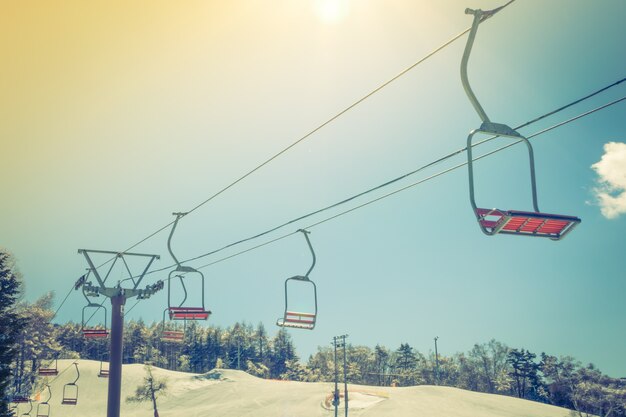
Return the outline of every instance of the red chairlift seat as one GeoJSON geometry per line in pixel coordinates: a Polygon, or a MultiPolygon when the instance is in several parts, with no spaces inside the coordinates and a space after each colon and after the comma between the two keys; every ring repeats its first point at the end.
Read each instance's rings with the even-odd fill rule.
{"type": "MultiPolygon", "coordinates": [[[[109,331],[107,328],[107,309],[103,305],[92,303],[84,292],[83,293],[88,302],[88,304],[82,308],[82,328],[81,328],[84,338],[107,338],[109,335],[109,331]],[[88,308],[94,308],[97,310],[104,309],[104,324],[103,326],[99,324],[92,327],[88,327],[86,326],[89,320],[85,321],[85,310],[88,308]]],[[[90,318],[95,315],[95,311],[90,318]]]]}
{"type": "Polygon", "coordinates": [[[560,240],[581,222],[580,218],[573,216],[511,210],[506,210],[477,208],[476,213],[480,225],[486,229],[492,234],[506,234],[523,235],[539,237],[546,237],[555,240],[560,240]]]}
{"type": "Polygon", "coordinates": [[[202,307],[174,307],[170,306],[168,309],[170,320],[207,320],[211,312],[202,307]]]}
{"type": "Polygon", "coordinates": [[[278,320],[277,325],[281,327],[285,327],[303,329],[312,330],[315,326],[316,314],[310,313],[295,312],[291,311],[286,311],[284,317],[278,320]]]}
{"type": "Polygon", "coordinates": [[[11,399],[11,403],[19,404],[26,403],[30,402],[30,398],[28,396],[22,395],[14,395],[11,399]]]}
{"type": "Polygon", "coordinates": [[[41,366],[38,371],[39,376],[53,376],[58,375],[58,362],[55,358],[48,366],[41,366]]]}
{"type": "Polygon", "coordinates": [[[184,332],[182,331],[163,331],[162,335],[161,340],[165,342],[182,343],[184,340],[184,332]]]}
{"type": "Polygon", "coordinates": [[[82,330],[84,338],[106,338],[109,336],[109,332],[107,329],[101,328],[83,328],[82,330]]]}
{"type": "Polygon", "coordinates": [[[53,376],[58,375],[58,370],[53,368],[40,368],[38,372],[39,375],[42,376],[53,376]]]}

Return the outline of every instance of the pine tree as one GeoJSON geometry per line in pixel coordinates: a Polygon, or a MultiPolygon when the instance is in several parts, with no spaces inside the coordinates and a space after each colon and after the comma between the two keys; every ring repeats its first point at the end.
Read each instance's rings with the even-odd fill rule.
{"type": "Polygon", "coordinates": [[[509,352],[507,361],[513,369],[510,373],[515,382],[516,391],[519,398],[527,398],[529,391],[535,391],[539,383],[538,371],[539,365],[534,362],[536,355],[524,349],[513,349],[509,352]]]}
{"type": "Polygon", "coordinates": [[[388,384],[385,376],[388,370],[390,357],[390,354],[387,348],[384,347],[377,344],[374,351],[375,372],[378,378],[378,385],[382,386],[388,384]]]}
{"type": "Polygon", "coordinates": [[[415,383],[415,377],[417,365],[417,357],[412,347],[407,343],[405,344],[401,344],[397,351],[395,352],[396,356],[395,366],[399,374],[403,376],[402,381],[404,385],[411,385],[415,383]]]}
{"type": "Polygon", "coordinates": [[[290,360],[297,360],[298,358],[296,355],[294,346],[291,337],[287,331],[281,328],[273,339],[272,343],[273,347],[272,352],[271,368],[270,369],[272,378],[276,378],[286,372],[287,368],[286,363],[290,360]]]}
{"type": "Polygon", "coordinates": [[[15,359],[17,354],[16,343],[19,331],[23,324],[21,318],[16,310],[16,304],[20,296],[22,283],[18,273],[15,268],[14,262],[11,255],[0,248],[0,417],[5,417],[13,414],[9,410],[9,405],[7,400],[9,385],[11,381],[11,364],[15,359]]]}
{"type": "Polygon", "coordinates": [[[261,364],[267,364],[268,352],[268,344],[267,333],[264,326],[262,322],[259,322],[256,332],[257,355],[256,356],[257,362],[261,364]]]}

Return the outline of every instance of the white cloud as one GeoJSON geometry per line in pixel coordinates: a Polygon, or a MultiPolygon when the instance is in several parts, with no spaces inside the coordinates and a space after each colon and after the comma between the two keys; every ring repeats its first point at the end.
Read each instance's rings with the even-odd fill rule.
{"type": "Polygon", "coordinates": [[[626,143],[610,142],[604,145],[604,154],[599,162],[592,165],[591,168],[595,170],[598,176],[598,186],[593,190],[598,203],[604,216],[609,219],[617,218],[621,214],[626,214],[626,143]]]}

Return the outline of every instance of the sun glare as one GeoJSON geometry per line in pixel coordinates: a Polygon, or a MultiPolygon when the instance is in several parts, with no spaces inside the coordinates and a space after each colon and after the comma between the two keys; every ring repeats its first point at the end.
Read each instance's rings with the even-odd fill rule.
{"type": "Polygon", "coordinates": [[[349,0],[315,0],[315,11],[319,18],[326,24],[335,24],[340,22],[348,15],[349,9],[349,0]]]}

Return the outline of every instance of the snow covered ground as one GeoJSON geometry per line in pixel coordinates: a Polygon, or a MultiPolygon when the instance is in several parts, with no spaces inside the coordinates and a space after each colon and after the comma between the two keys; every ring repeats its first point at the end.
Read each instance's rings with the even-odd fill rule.
{"type": "MultiPolygon", "coordinates": [[[[154,375],[158,378],[167,378],[168,394],[158,400],[160,417],[203,417],[207,416],[234,417],[287,417],[330,416],[334,414],[328,400],[333,387],[331,383],[308,383],[259,379],[244,372],[233,370],[215,370],[206,374],[198,375],[153,368],[154,375]]],[[[409,417],[567,417],[571,414],[566,409],[503,396],[478,393],[447,387],[425,386],[397,388],[349,385],[350,416],[409,417]]],[[[60,360],[58,366],[61,373],[57,378],[49,378],[52,393],[50,417],[104,417],[106,413],[108,379],[98,377],[99,362],[79,359],[78,402],[75,406],[61,404],[64,384],[74,381],[76,374],[70,360],[60,360]]],[[[123,366],[122,400],[132,395],[138,385],[142,383],[145,373],[143,365],[136,364],[123,366]]],[[[136,404],[123,401],[120,414],[125,417],[152,416],[151,403],[136,404]]],[[[18,411],[19,416],[28,411],[28,404],[21,404],[18,411]]],[[[37,415],[37,403],[33,403],[32,417],[37,415]]],[[[48,393],[42,392],[40,400],[45,400],[48,393]]],[[[339,414],[343,416],[343,402],[339,414]]]]}

